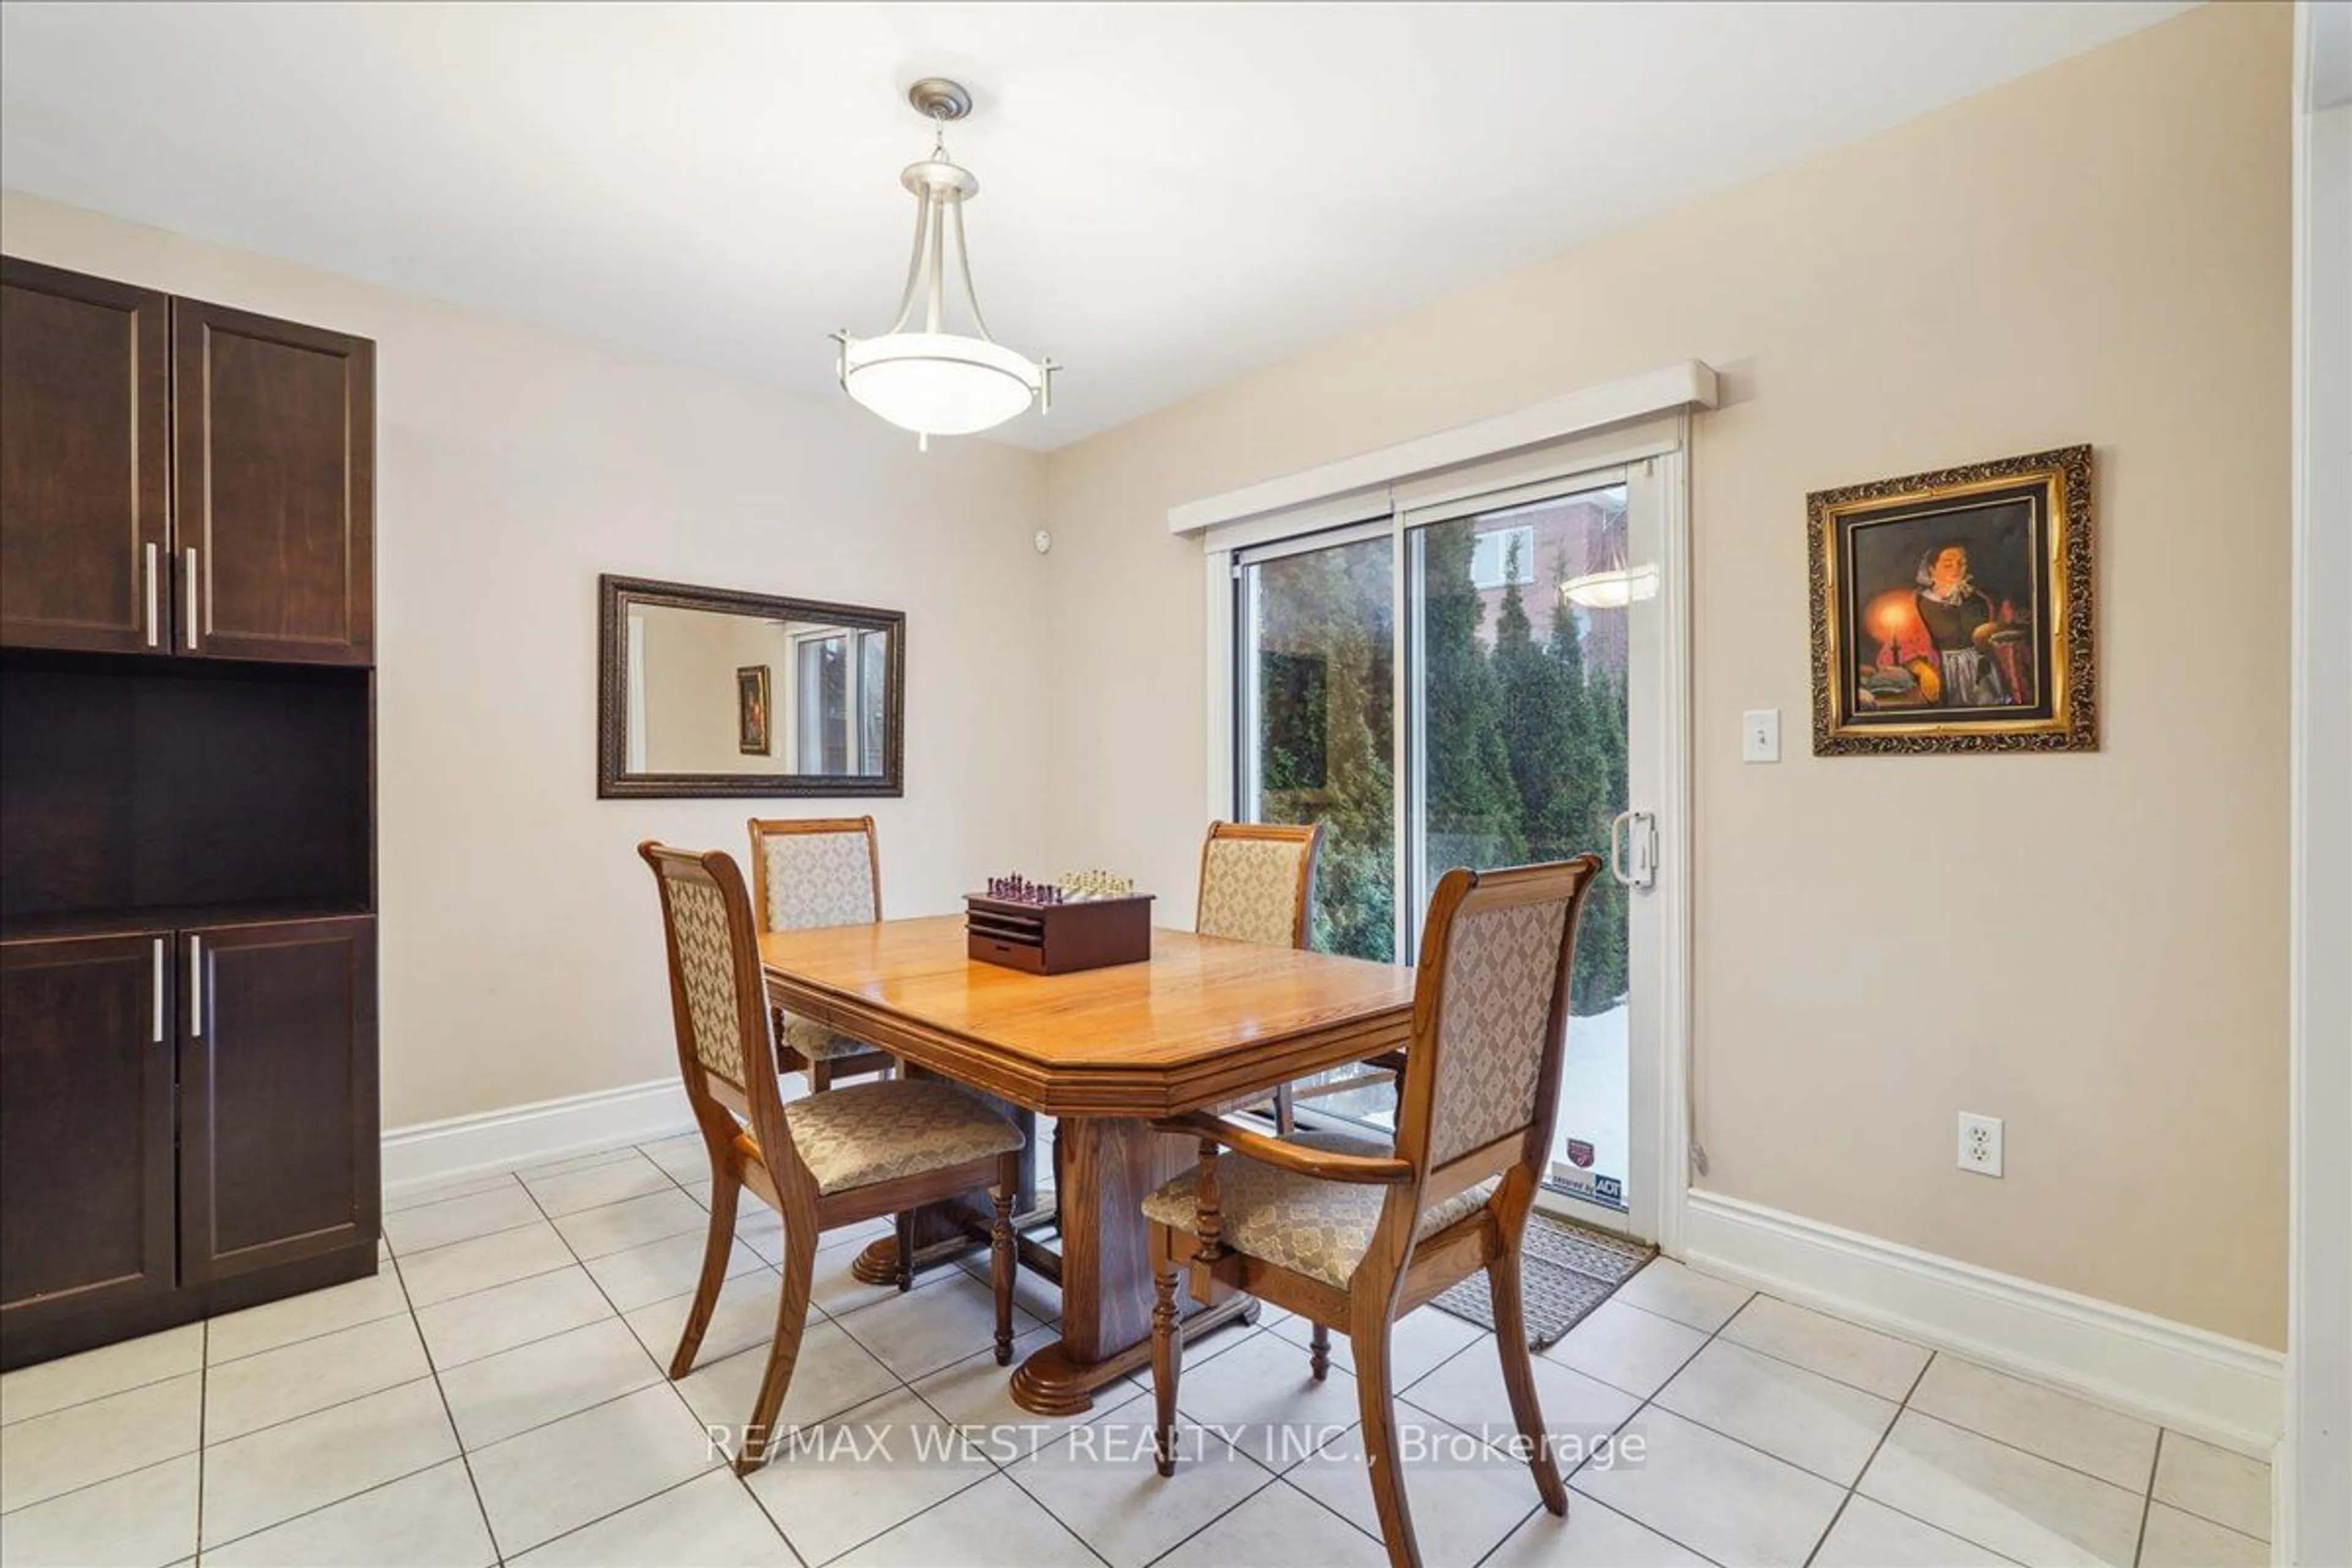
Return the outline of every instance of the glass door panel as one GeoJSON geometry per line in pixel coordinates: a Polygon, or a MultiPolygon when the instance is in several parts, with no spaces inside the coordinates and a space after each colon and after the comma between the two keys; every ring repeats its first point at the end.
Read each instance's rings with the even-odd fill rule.
{"type": "MultiPolygon", "coordinates": [[[[1318,950],[1389,962],[1397,954],[1393,540],[1382,523],[1264,558],[1244,558],[1237,567],[1237,810],[1242,819],[1283,824],[1323,823],[1310,942],[1318,950]]],[[[1343,1068],[1299,1083],[1294,1092],[1319,1113],[1391,1124],[1395,1097],[1385,1075],[1343,1068]]]]}
{"type": "MultiPolygon", "coordinates": [[[[1628,807],[1629,687],[1633,650],[1631,595],[1612,591],[1629,578],[1628,486],[1616,483],[1417,525],[1408,530],[1409,689],[1413,721],[1413,788],[1409,802],[1412,935],[1438,879],[1454,867],[1493,868],[1609,852],[1613,821],[1628,807]]],[[[1606,876],[1586,900],[1571,989],[1571,1019],[1549,1184],[1601,1208],[1623,1211],[1631,1159],[1628,889],[1606,876]]]]}
{"type": "Polygon", "coordinates": [[[1396,952],[1392,542],[1385,530],[1375,535],[1243,563],[1238,569],[1240,658],[1235,661],[1244,731],[1238,750],[1238,809],[1243,819],[1281,824],[1324,823],[1311,940],[1317,949],[1387,962],[1396,952]]]}

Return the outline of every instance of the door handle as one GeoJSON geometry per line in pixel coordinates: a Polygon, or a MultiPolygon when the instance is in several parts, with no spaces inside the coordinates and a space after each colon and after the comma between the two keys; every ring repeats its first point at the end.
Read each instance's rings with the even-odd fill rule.
{"type": "Polygon", "coordinates": [[[1654,885],[1656,867],[1655,817],[1652,813],[1630,810],[1622,812],[1612,818],[1610,828],[1610,858],[1612,873],[1619,883],[1630,888],[1645,888],[1654,885]]]}
{"type": "Polygon", "coordinates": [[[188,937],[189,1018],[189,1030],[192,1038],[200,1038],[203,1034],[203,982],[201,962],[201,938],[192,934],[188,937]]]}
{"type": "Polygon", "coordinates": [[[185,601],[186,619],[184,640],[187,650],[195,650],[198,646],[198,605],[199,594],[198,576],[199,554],[196,547],[189,547],[185,552],[185,601]]]}
{"type": "Polygon", "coordinates": [[[149,541],[144,544],[145,592],[145,644],[152,648],[159,646],[160,589],[160,567],[159,546],[154,541],[149,541]]]}
{"type": "Polygon", "coordinates": [[[152,940],[152,1043],[161,1044],[164,1041],[166,970],[165,940],[159,936],[152,940]]]}

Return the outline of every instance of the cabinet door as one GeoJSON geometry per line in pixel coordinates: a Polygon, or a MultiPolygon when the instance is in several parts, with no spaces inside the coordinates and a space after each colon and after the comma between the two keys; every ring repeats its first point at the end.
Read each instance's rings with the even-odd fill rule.
{"type": "Polygon", "coordinates": [[[169,302],[163,295],[8,258],[0,263],[0,645],[99,650],[160,650],[169,638],[168,427],[170,403],[169,302]]]}
{"type": "Polygon", "coordinates": [[[136,1304],[174,1289],[173,1064],[168,1028],[170,935],[142,933],[0,944],[0,1336],[11,1340],[73,1317],[136,1304]]]}
{"type": "Polygon", "coordinates": [[[174,300],[174,444],[181,505],[175,532],[180,650],[219,657],[340,664],[369,664],[373,649],[373,348],[364,340],[184,300],[174,300]]]}
{"type": "Polygon", "coordinates": [[[374,921],[363,916],[215,928],[183,933],[181,959],[181,1253],[184,1281],[215,1281],[349,1247],[375,1245],[379,1217],[374,921]]]}

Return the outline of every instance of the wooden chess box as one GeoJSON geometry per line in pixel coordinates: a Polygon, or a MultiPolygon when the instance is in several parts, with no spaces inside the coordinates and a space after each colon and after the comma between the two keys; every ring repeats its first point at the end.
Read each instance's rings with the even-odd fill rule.
{"type": "Polygon", "coordinates": [[[1151,894],[1050,904],[1038,904],[967,894],[968,957],[1035,974],[1057,974],[1150,960],[1151,951],[1151,894]]]}

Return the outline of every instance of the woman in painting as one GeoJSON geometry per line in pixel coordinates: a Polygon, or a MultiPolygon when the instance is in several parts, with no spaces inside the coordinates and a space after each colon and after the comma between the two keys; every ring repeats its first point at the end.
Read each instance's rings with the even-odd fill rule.
{"type": "Polygon", "coordinates": [[[1991,600],[1972,580],[1967,549],[1955,542],[1932,547],[1922,558],[1916,574],[1916,608],[1935,656],[1942,704],[1948,707],[1997,706],[2011,700],[1999,666],[1990,655],[1992,639],[2000,628],[1991,600]]]}

